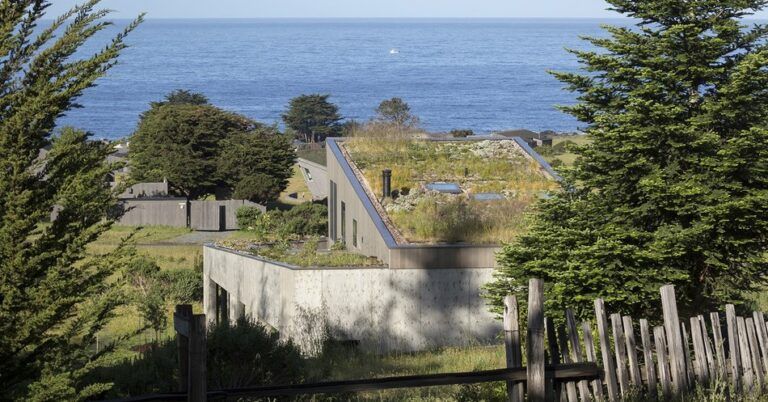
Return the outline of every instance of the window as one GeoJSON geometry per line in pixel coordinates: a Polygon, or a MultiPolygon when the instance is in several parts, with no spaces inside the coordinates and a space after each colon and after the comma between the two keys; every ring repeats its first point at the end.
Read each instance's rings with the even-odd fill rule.
{"type": "Polygon", "coordinates": [[[342,200],[341,205],[341,239],[342,243],[346,244],[346,206],[344,202],[342,200]]]}
{"type": "Polygon", "coordinates": [[[313,179],[310,170],[306,168],[303,168],[304,170],[305,175],[308,181],[313,181],[313,179]]]}
{"type": "Polygon", "coordinates": [[[352,234],[353,240],[352,238],[353,244],[353,246],[356,247],[358,246],[357,237],[357,222],[354,218],[352,221],[352,234]]]}

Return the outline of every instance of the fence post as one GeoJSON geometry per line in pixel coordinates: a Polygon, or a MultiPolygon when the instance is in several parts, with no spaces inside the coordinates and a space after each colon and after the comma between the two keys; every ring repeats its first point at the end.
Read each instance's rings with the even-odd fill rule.
{"type": "MultiPolygon", "coordinates": [[[[583,332],[586,357],[588,362],[597,362],[594,346],[594,342],[592,336],[591,327],[588,321],[582,322],[582,332],[583,332]]],[[[598,402],[604,402],[603,393],[603,384],[601,379],[598,378],[592,381],[593,392],[594,400],[598,402]]]]}
{"type": "MultiPolygon", "coordinates": [[[[177,327],[176,332],[177,353],[179,360],[179,392],[186,392],[188,387],[189,373],[189,332],[179,331],[177,327]]],[[[176,305],[174,320],[174,327],[185,326],[188,328],[192,320],[193,313],[191,305],[186,304],[184,305],[176,305]],[[177,326],[176,320],[179,321],[177,326]]]]}
{"type": "Polygon", "coordinates": [[[718,379],[728,382],[728,378],[727,374],[728,370],[724,350],[724,342],[722,334],[722,330],[720,322],[719,313],[713,312],[709,314],[713,333],[714,345],[718,379]]]}
{"type": "Polygon", "coordinates": [[[677,397],[683,394],[688,387],[688,383],[680,322],[678,314],[675,296],[674,286],[670,285],[662,286],[660,291],[662,302],[664,325],[666,332],[669,349],[673,396],[677,397]]]}
{"type": "Polygon", "coordinates": [[[734,305],[728,304],[730,305],[726,305],[726,326],[727,330],[729,355],[728,356],[731,364],[732,382],[734,388],[738,391],[741,387],[741,353],[739,349],[737,323],[734,305]]]}
{"type": "MultiPolygon", "coordinates": [[[[506,362],[507,368],[516,368],[522,366],[522,361],[519,326],[519,313],[517,300],[514,295],[509,295],[504,298],[505,311],[504,309],[503,323],[505,334],[505,340],[506,362]]],[[[514,402],[522,402],[524,399],[522,384],[509,381],[507,383],[507,393],[509,401],[514,402]]]]}
{"type": "Polygon", "coordinates": [[[643,348],[644,369],[647,380],[647,389],[648,395],[652,400],[656,400],[658,396],[657,387],[656,374],[654,366],[652,341],[651,340],[650,329],[648,321],[645,319],[639,319],[640,326],[641,340],[643,348]]]}
{"type": "Polygon", "coordinates": [[[610,316],[612,326],[614,341],[614,348],[616,359],[616,369],[622,397],[627,396],[630,390],[627,366],[627,359],[625,341],[625,337],[622,326],[621,315],[616,313],[610,316]]]}
{"type": "Polygon", "coordinates": [[[543,305],[544,299],[543,290],[543,280],[539,279],[530,279],[529,284],[527,331],[527,381],[528,401],[533,402],[545,402],[545,361],[544,338],[544,316],[543,305]]]}
{"type": "Polygon", "coordinates": [[[618,400],[618,389],[616,374],[616,365],[611,355],[610,342],[610,336],[608,328],[607,314],[606,314],[604,302],[601,298],[595,301],[595,308],[596,324],[598,332],[600,348],[603,361],[604,374],[609,400],[614,401],[618,400]]]}
{"type": "Polygon", "coordinates": [[[193,316],[190,324],[189,377],[189,384],[187,392],[188,402],[205,402],[207,397],[206,340],[206,316],[203,314],[193,316]]]}
{"type": "MultiPolygon", "coordinates": [[[[566,324],[568,329],[568,333],[571,346],[571,350],[573,354],[573,361],[576,363],[581,363],[584,361],[581,344],[579,340],[579,335],[574,313],[571,309],[566,309],[566,324]]],[[[588,382],[585,380],[577,382],[578,384],[580,395],[582,401],[587,401],[591,399],[589,389],[588,382]]]]}
{"type": "Polygon", "coordinates": [[[659,375],[659,380],[661,384],[663,397],[665,401],[671,400],[671,394],[672,396],[669,372],[669,366],[667,357],[669,356],[665,335],[664,328],[660,326],[653,328],[654,336],[654,341],[656,349],[659,375]]]}

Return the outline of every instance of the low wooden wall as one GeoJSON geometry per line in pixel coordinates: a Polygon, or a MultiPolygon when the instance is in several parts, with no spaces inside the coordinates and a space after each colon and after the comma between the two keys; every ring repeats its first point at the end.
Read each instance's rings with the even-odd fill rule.
{"type": "Polygon", "coordinates": [[[235,230],[239,229],[237,224],[236,213],[239,208],[245,206],[250,206],[259,208],[263,212],[267,210],[264,206],[249,201],[239,200],[224,200],[222,201],[191,201],[190,228],[195,230],[208,231],[218,231],[235,230]]]}
{"type": "Polygon", "coordinates": [[[182,198],[139,198],[119,200],[117,210],[118,220],[116,224],[126,226],[160,226],[183,227],[187,227],[187,220],[186,199],[182,198]]]}

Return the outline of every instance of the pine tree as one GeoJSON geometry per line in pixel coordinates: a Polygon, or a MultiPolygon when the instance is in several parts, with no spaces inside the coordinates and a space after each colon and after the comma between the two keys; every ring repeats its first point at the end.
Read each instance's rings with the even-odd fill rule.
{"type": "Polygon", "coordinates": [[[123,37],[140,23],[141,17],[130,24],[103,49],[91,57],[75,59],[74,54],[87,40],[111,24],[103,20],[110,12],[96,9],[99,0],[88,0],[51,22],[41,21],[50,3],[42,0],[0,0],[0,190],[0,387],[3,399],[70,400],[82,399],[101,393],[108,385],[86,383],[83,378],[104,356],[88,352],[95,335],[104,324],[118,300],[115,290],[104,281],[113,271],[112,256],[87,258],[84,247],[110,226],[106,216],[115,196],[105,183],[105,178],[112,169],[104,160],[111,151],[111,145],[90,140],[88,133],[66,128],[57,137],[52,137],[56,119],[75,105],[76,99],[112,66],[125,46],[123,37]],[[46,224],[55,205],[58,211],[56,219],[46,224]]]}
{"type": "Polygon", "coordinates": [[[505,293],[524,293],[528,277],[541,277],[548,283],[548,306],[554,314],[569,306],[588,316],[595,298],[603,297],[614,311],[645,316],[658,314],[658,286],[668,283],[675,284],[683,313],[711,311],[727,302],[744,303],[746,293],[765,285],[768,268],[764,254],[768,245],[768,54],[766,25],[744,26],[744,17],[768,4],[765,0],[610,0],[613,10],[640,21],[633,27],[606,26],[607,38],[585,38],[596,47],[596,51],[573,51],[587,73],[554,73],[578,98],[578,104],[563,109],[585,123],[593,142],[582,149],[575,167],[565,174],[565,190],[540,203],[530,232],[503,250],[495,281],[488,286],[489,297],[497,310],[505,293]]]}

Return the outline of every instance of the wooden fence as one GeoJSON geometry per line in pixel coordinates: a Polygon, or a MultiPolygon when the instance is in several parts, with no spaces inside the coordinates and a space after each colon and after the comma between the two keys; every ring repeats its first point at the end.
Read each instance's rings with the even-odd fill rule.
{"type": "Polygon", "coordinates": [[[180,392],[160,395],[151,395],[121,400],[127,401],[185,400],[196,401],[233,397],[257,397],[303,395],[373,391],[388,389],[506,381],[508,399],[513,402],[532,401],[619,401],[628,397],[667,400],[684,397],[695,387],[709,388],[716,382],[732,385],[732,389],[741,394],[756,394],[768,389],[768,325],[762,312],[754,312],[751,317],[737,317],[733,305],[726,305],[724,327],[719,312],[710,313],[708,322],[701,314],[684,321],[679,320],[673,286],[665,286],[660,289],[663,314],[662,325],[651,328],[647,319],[640,319],[637,326],[632,317],[607,313],[603,299],[595,300],[595,320],[578,323],[572,310],[566,310],[564,324],[556,326],[544,313],[544,282],[533,278],[529,284],[527,321],[524,335],[520,325],[517,298],[513,295],[505,297],[504,330],[507,368],[473,372],[399,377],[207,391],[205,360],[205,315],[192,315],[191,306],[178,306],[174,321],[178,339],[180,371],[180,392]]]}

